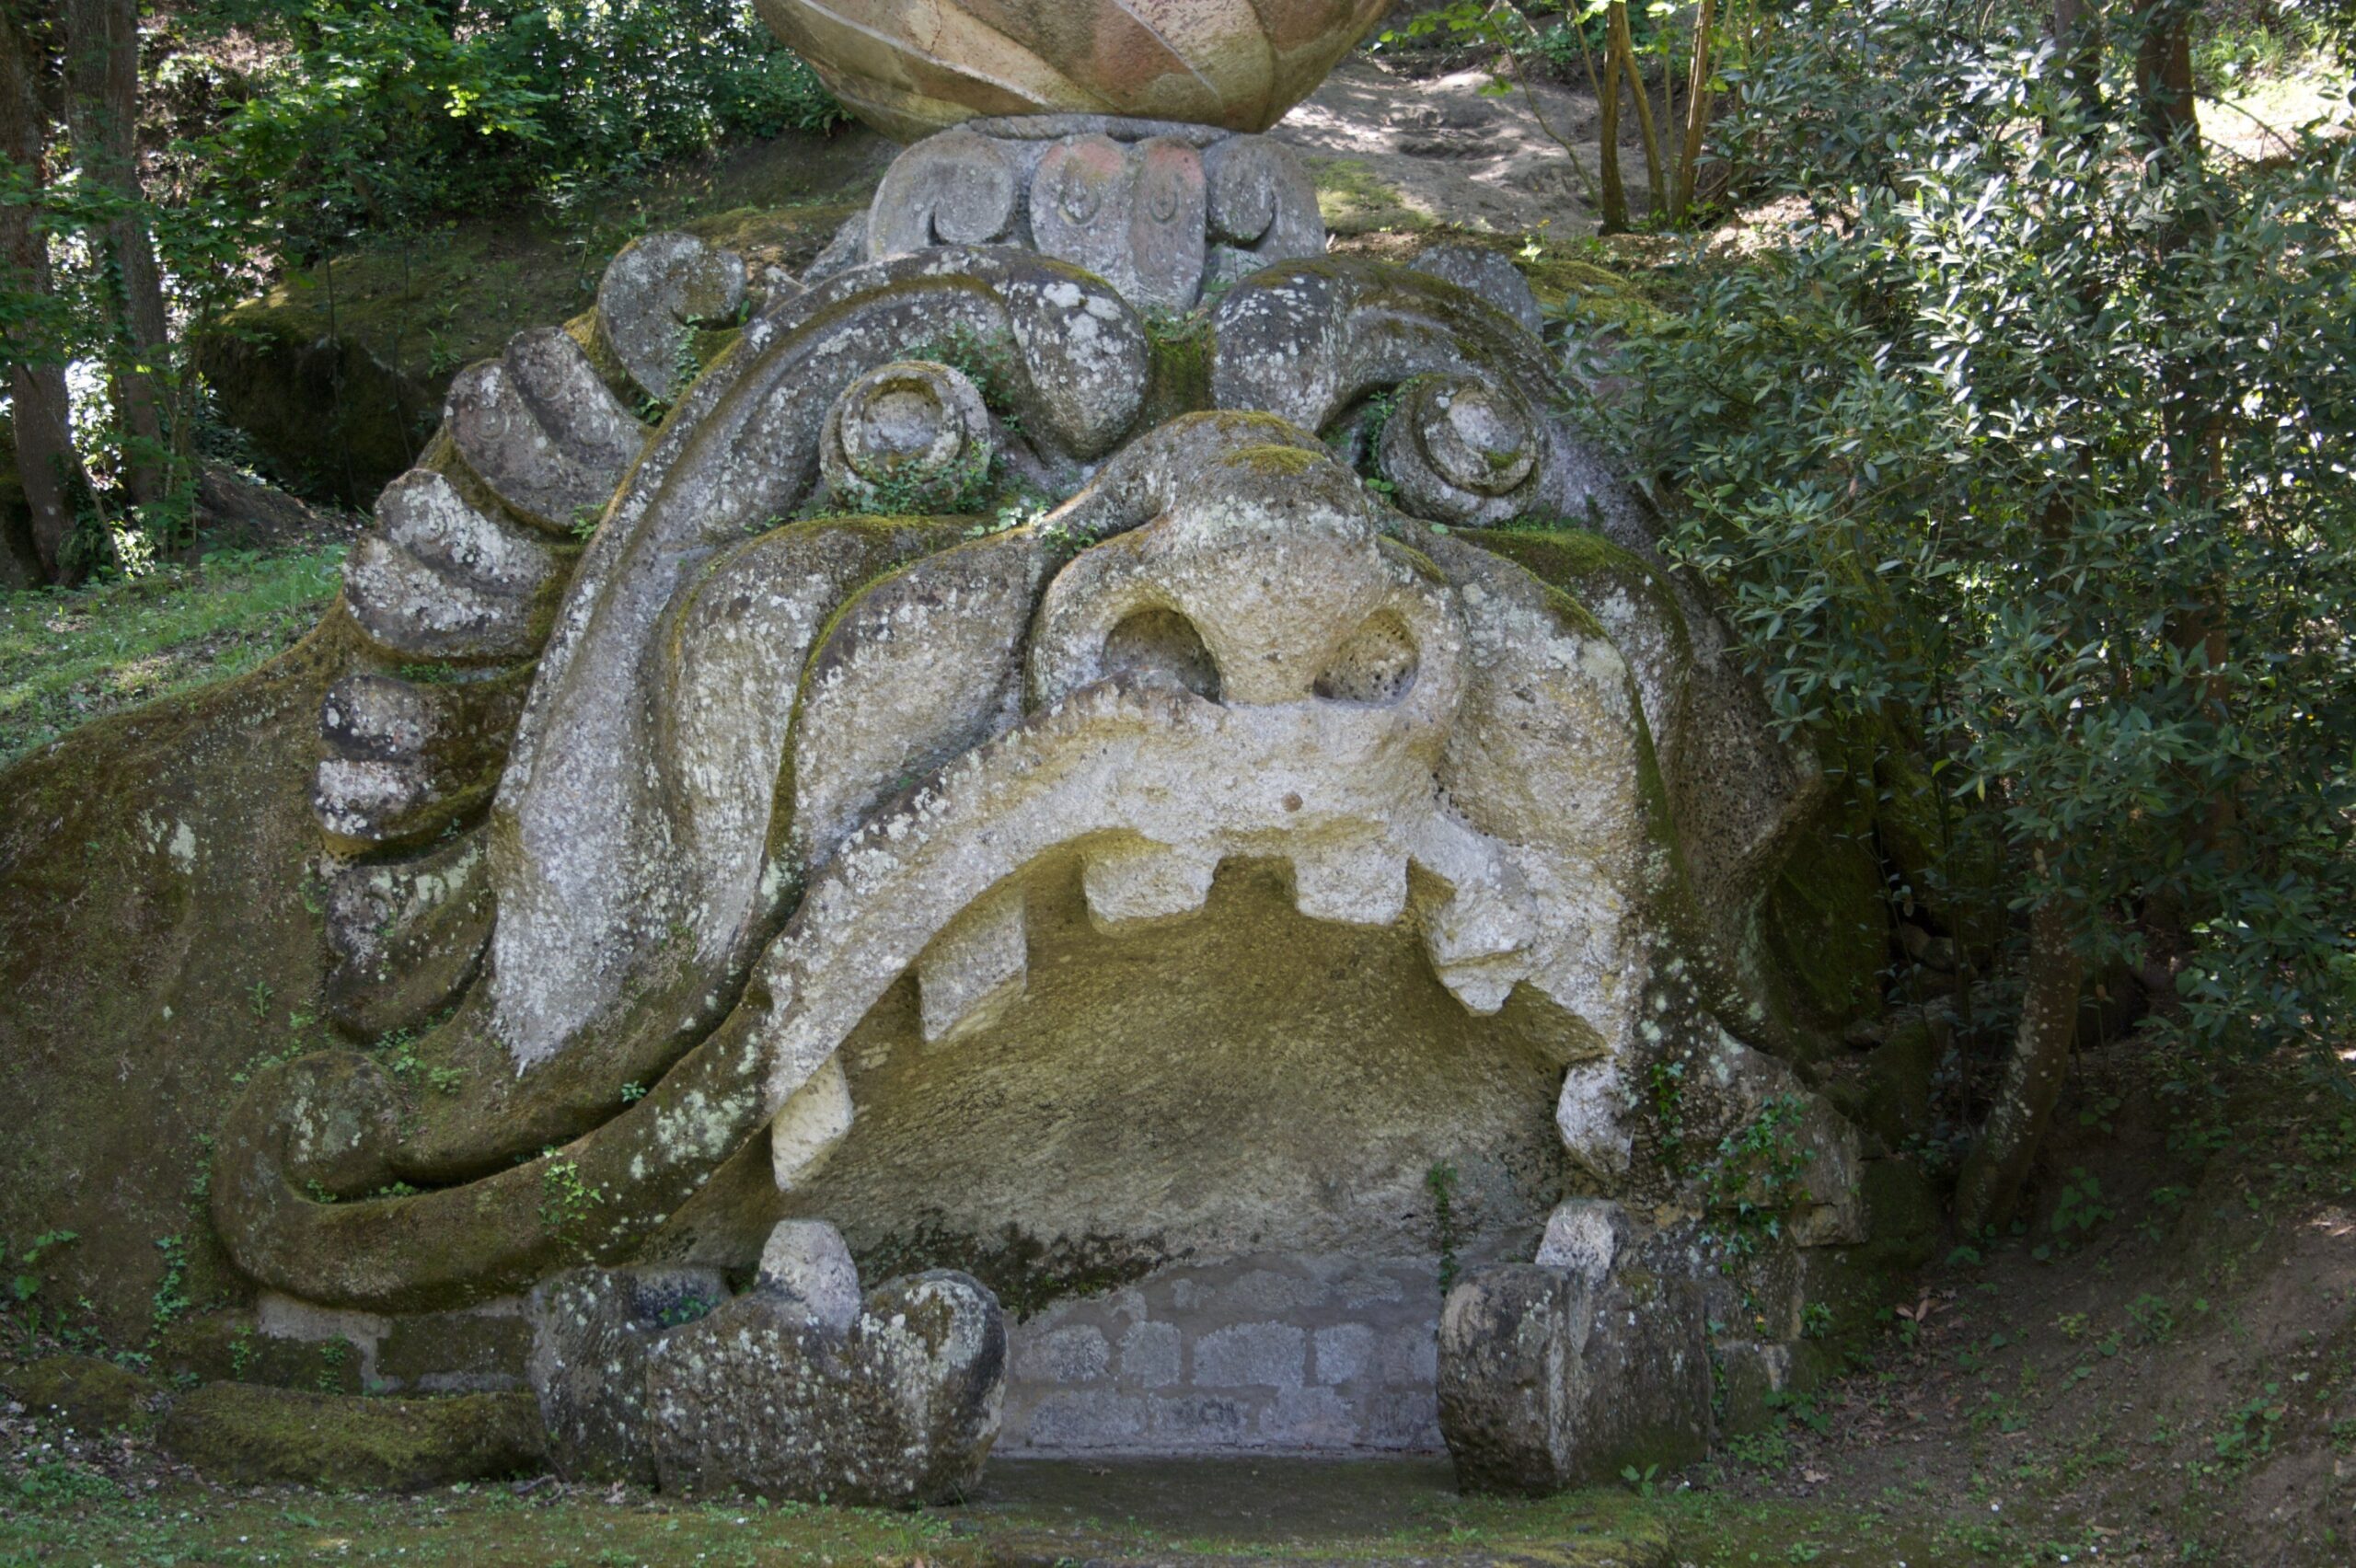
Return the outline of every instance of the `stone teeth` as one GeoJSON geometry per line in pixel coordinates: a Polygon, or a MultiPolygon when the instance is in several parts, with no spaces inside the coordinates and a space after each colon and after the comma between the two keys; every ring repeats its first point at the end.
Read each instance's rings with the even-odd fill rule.
{"type": "Polygon", "coordinates": [[[789,1192],[818,1175],[851,1126],[855,1113],[847,1077],[838,1058],[829,1058],[778,1111],[771,1122],[771,1148],[774,1178],[779,1191],[789,1192]]]}
{"type": "Polygon", "coordinates": [[[1461,965],[1435,968],[1439,979],[1469,1011],[1479,1016],[1492,1016],[1503,1008],[1516,984],[1528,976],[1529,965],[1516,956],[1461,965]]]}
{"type": "Polygon", "coordinates": [[[1453,896],[1428,914],[1424,923],[1424,940],[1437,974],[1469,1010],[1479,1015],[1492,1015],[1502,1008],[1515,985],[1532,973],[1529,949],[1535,937],[1535,924],[1522,901],[1492,882],[1459,882],[1453,896]]]}
{"type": "Polygon", "coordinates": [[[1407,894],[1407,861],[1405,856],[1373,834],[1344,840],[1300,847],[1292,853],[1294,899],[1299,912],[1311,919],[1385,928],[1395,923],[1404,912],[1407,894]]]}
{"type": "Polygon", "coordinates": [[[1219,860],[1217,853],[1199,846],[1175,847],[1138,838],[1088,850],[1081,882],[1091,920],[1102,928],[1193,914],[1204,905],[1219,860]]]}
{"type": "Polygon", "coordinates": [[[968,1036],[995,1021],[1024,991],[1027,975],[1027,942],[1024,906],[1019,889],[987,896],[959,915],[931,942],[918,963],[923,1038],[929,1043],[968,1036]]]}

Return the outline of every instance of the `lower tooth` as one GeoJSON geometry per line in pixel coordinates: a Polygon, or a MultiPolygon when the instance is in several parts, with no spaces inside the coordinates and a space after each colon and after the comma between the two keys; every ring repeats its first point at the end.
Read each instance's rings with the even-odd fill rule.
{"type": "Polygon", "coordinates": [[[927,1043],[953,1039],[974,1033],[995,1020],[1023,992],[1027,974],[1027,941],[1023,903],[1020,891],[1011,890],[984,898],[960,915],[933,940],[918,963],[922,1032],[927,1043]]]}

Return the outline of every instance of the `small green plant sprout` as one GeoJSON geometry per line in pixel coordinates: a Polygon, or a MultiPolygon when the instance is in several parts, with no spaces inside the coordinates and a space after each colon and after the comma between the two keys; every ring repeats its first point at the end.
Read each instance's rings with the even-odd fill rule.
{"type": "Polygon", "coordinates": [[[1658,1463],[1646,1465],[1641,1471],[1633,1464],[1623,1466],[1619,1476],[1626,1486],[1641,1497],[1649,1500],[1656,1493],[1656,1481],[1659,1469],[1658,1463]]]}
{"type": "Polygon", "coordinates": [[[2287,1405],[2279,1401],[2280,1384],[2267,1383],[2260,1393],[2226,1415],[2222,1429],[2213,1435],[2212,1446],[2217,1459],[2237,1467],[2251,1463],[2270,1454],[2275,1428],[2287,1412],[2287,1405]]]}
{"type": "Polygon", "coordinates": [[[552,1146],[542,1152],[549,1161],[542,1172],[542,1197],[537,1213],[549,1233],[576,1243],[582,1242],[586,1223],[595,1210],[606,1202],[606,1193],[585,1181],[575,1159],[559,1157],[559,1150],[552,1146]]]}
{"type": "Polygon", "coordinates": [[[2146,1293],[2131,1302],[2128,1309],[2129,1317],[2143,1333],[2148,1343],[2164,1344],[2173,1336],[2177,1323],[2169,1303],[2161,1296],[2146,1293]]]}
{"type": "Polygon", "coordinates": [[[1425,1186],[1433,1198],[1435,1239],[1438,1262],[1438,1285],[1443,1299],[1452,1288],[1460,1273],[1456,1247],[1459,1237],[1453,1200],[1460,1178],[1457,1169],[1450,1161],[1434,1163],[1425,1173],[1425,1186]]]}
{"type": "Polygon", "coordinates": [[[2054,1326],[2066,1341],[2074,1343],[2083,1341],[2089,1332],[2089,1320],[2087,1313],[2062,1313],[2054,1320],[2054,1326]]]}
{"type": "Polygon", "coordinates": [[[258,1020],[267,1020],[273,993],[266,981],[256,981],[247,993],[251,1015],[258,1020]]]}
{"type": "Polygon", "coordinates": [[[37,1333],[40,1308],[35,1299],[43,1285],[42,1276],[35,1271],[46,1254],[78,1239],[75,1232],[62,1228],[44,1231],[20,1249],[13,1249],[4,1240],[0,1240],[0,1269],[6,1269],[6,1307],[28,1319],[28,1323],[37,1333]]]}
{"type": "Polygon", "coordinates": [[[621,1101],[626,1104],[632,1104],[642,1099],[648,1091],[646,1086],[641,1082],[633,1081],[624,1085],[620,1092],[621,1101]]]}
{"type": "Polygon", "coordinates": [[[1721,1139],[1703,1180],[1712,1210],[1723,1220],[1727,1250],[1737,1257],[1750,1257],[1783,1235],[1785,1217],[1806,1195],[1804,1175],[1816,1152],[1804,1144],[1795,1129],[1805,1110],[1796,1095],[1776,1095],[1766,1100],[1750,1121],[1721,1139]]]}
{"type": "Polygon", "coordinates": [[[1801,1337],[1812,1339],[1823,1338],[1831,1332],[1834,1322],[1834,1315],[1830,1306],[1822,1302],[1809,1302],[1803,1309],[1801,1315],[1801,1337]]]}
{"type": "Polygon", "coordinates": [[[2113,1216],[2113,1212],[2103,1201],[2099,1180],[2081,1167],[2073,1167],[2060,1191],[2050,1225],[2054,1235],[2064,1238],[2087,1234],[2113,1216]]]}
{"type": "Polygon", "coordinates": [[[577,539],[586,541],[594,536],[601,522],[602,509],[597,505],[585,503],[575,508],[572,515],[569,532],[577,539]]]}
{"type": "Polygon", "coordinates": [[[979,520],[964,529],[964,536],[971,538],[987,536],[1036,523],[1045,517],[1052,509],[1052,503],[1043,497],[1022,493],[1011,498],[998,509],[994,516],[979,520]]]}
{"type": "Polygon", "coordinates": [[[664,1328],[676,1327],[699,1320],[716,1309],[719,1304],[698,1294],[690,1293],[665,1306],[657,1315],[657,1323],[664,1328]]]}
{"type": "Polygon", "coordinates": [[[184,1288],[188,1261],[186,1241],[180,1235],[157,1238],[155,1244],[165,1260],[165,1270],[152,1298],[154,1326],[158,1332],[187,1312],[192,1304],[184,1288]]]}
{"type": "Polygon", "coordinates": [[[1932,1316],[1942,1309],[1945,1304],[1924,1293],[1911,1308],[1902,1305],[1894,1308],[1892,1313],[1898,1323],[1901,1344],[1911,1350],[1918,1343],[1932,1316]]]}

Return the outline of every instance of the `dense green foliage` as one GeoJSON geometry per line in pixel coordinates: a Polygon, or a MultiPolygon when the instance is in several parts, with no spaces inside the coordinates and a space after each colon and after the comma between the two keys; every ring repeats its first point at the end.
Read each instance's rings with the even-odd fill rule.
{"type": "Polygon", "coordinates": [[[2356,809],[2356,633],[2346,619],[2356,557],[2356,298],[2349,270],[2350,149],[2313,141],[2268,167],[2202,158],[2195,144],[2155,140],[2121,22],[2086,80],[2062,68],[2038,14],[1928,0],[1810,1],[1753,70],[1726,136],[1810,212],[1767,256],[1704,271],[1679,316],[1629,343],[1643,390],[1611,422],[1668,478],[1675,548],[1717,586],[1786,726],[1925,759],[1954,828],[1942,880],[2015,909],[2064,900],[2089,960],[2173,961],[2180,1003],[2166,1023],[2199,1042],[2267,1045],[2342,1040],[2356,997],[2350,812],[2356,809]]]}
{"type": "Polygon", "coordinates": [[[29,20],[42,168],[0,156],[0,206],[28,213],[48,246],[51,278],[40,281],[0,258],[0,327],[8,363],[75,366],[75,522],[58,562],[64,581],[114,571],[188,546],[194,473],[214,432],[184,347],[194,333],[283,268],[305,265],[361,237],[422,234],[461,214],[535,202],[560,209],[593,201],[654,165],[743,138],[831,128],[844,114],[805,63],[777,44],[744,0],[194,0],[147,17],[142,40],[136,123],[141,190],[95,179],[92,148],[77,145],[68,62],[76,44],[57,17],[29,20]],[[128,219],[160,268],[166,340],[127,342],[124,280],[109,225],[128,219]],[[116,375],[93,372],[135,361],[162,414],[152,431],[127,430],[116,375]],[[143,465],[161,480],[125,482],[143,465]]]}
{"type": "Polygon", "coordinates": [[[189,83],[202,77],[221,112],[205,133],[180,144],[191,195],[205,191],[276,224],[295,245],[321,245],[359,225],[409,222],[534,192],[574,197],[655,161],[710,147],[722,138],[827,128],[844,117],[806,65],[776,44],[742,0],[622,0],[595,4],[534,4],[529,0],[212,0],[183,21],[182,49],[163,62],[163,74],[189,83]],[[276,44],[261,69],[237,80],[221,72],[219,40],[233,28],[276,44]]]}

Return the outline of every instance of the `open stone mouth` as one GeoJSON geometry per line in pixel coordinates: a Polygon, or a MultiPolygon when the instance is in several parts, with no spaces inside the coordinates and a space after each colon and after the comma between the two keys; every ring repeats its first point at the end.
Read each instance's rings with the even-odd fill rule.
{"type": "MultiPolygon", "coordinates": [[[[264,1286],[328,1307],[406,1313],[469,1308],[583,1263],[750,1263],[779,1220],[841,1225],[871,1268],[1022,1255],[995,1277],[1039,1328],[1017,1330],[1014,1397],[1034,1442],[1430,1446],[1438,1175],[1461,1170],[1466,1257],[1584,1257],[1600,1291],[1632,1208],[1655,1216],[1657,1248],[1698,1259],[1699,1179],[1638,1113],[1661,1071],[1693,1086],[1680,1136],[1701,1147],[1799,1086],[1761,1043],[1782,1027],[1757,953],[1758,897],[1821,786],[1811,761],[1775,741],[1701,600],[1662,566],[1631,505],[1562,420],[1525,285],[1472,264],[1459,276],[1324,256],[1307,182],[1253,138],[1124,141],[1093,120],[1042,140],[954,132],[907,152],[834,274],[769,302],[650,432],[565,333],[526,334],[454,386],[441,466],[397,480],[348,571],[348,611],[378,655],[329,692],[315,804],[337,853],[329,995],[355,1035],[429,1027],[398,1060],[329,1052],[263,1072],[224,1128],[213,1213],[237,1263],[264,1286]],[[1136,278],[1124,229],[1025,203],[1024,179],[1082,156],[1115,185],[1139,169],[1210,182],[1188,273],[1154,274],[1180,308],[1224,289],[1173,347],[1105,277],[1136,278]],[[1220,1183],[1120,1149],[1199,1140],[1219,1105],[1288,1151],[1220,1183]],[[1259,1368],[1260,1425],[1157,1427],[1127,1401],[1259,1368]],[[1070,496],[1046,514],[996,527],[969,516],[983,480],[1070,496]],[[449,662],[454,679],[420,684],[380,667],[424,656],[449,662]],[[576,564],[554,540],[594,507],[604,515],[576,564]],[[1313,1332],[1337,1373],[1277,1366],[1313,1332]]],[[[684,236],[657,236],[618,259],[600,293],[600,331],[624,364],[675,365],[686,299],[733,313],[744,271],[684,236]]],[[[1830,1130],[1797,1230],[1823,1239],[1855,1232],[1854,1136],[1830,1130]]]]}

